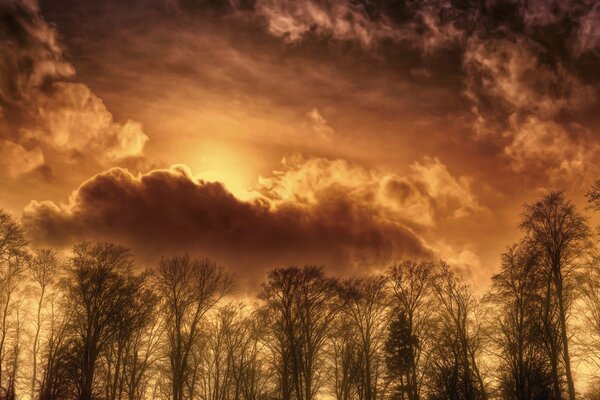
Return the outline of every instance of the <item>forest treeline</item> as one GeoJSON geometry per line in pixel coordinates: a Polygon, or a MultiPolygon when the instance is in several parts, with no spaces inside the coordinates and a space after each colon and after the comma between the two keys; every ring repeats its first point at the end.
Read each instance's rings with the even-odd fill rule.
{"type": "MultiPolygon", "coordinates": [[[[600,399],[600,389],[593,383],[580,386],[577,368],[583,362],[600,367],[600,266],[595,256],[596,238],[584,217],[562,192],[553,192],[523,208],[520,226],[522,237],[507,248],[487,294],[480,294],[446,263],[408,259],[390,266],[384,273],[344,278],[329,277],[321,266],[275,268],[268,273],[255,298],[245,304],[235,297],[233,274],[209,259],[184,256],[165,257],[154,267],[140,274],[128,249],[112,243],[79,243],[67,255],[48,248],[35,249],[29,246],[18,223],[7,213],[0,213],[0,399],[140,400],[145,399],[198,400],[302,400],[325,399],[348,400],[462,400],[513,399],[517,400],[600,399]]],[[[591,206],[600,211],[600,181],[589,194],[591,206]]]]}

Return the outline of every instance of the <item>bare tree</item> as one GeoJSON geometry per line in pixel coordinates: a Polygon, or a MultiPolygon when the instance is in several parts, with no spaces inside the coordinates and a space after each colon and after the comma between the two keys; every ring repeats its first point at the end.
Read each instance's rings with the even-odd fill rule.
{"type": "Polygon", "coordinates": [[[127,400],[141,400],[145,398],[147,389],[152,380],[156,380],[159,373],[156,365],[160,357],[159,353],[161,342],[161,338],[164,331],[163,319],[155,303],[155,297],[150,293],[140,297],[146,301],[138,302],[138,306],[147,307],[145,312],[139,314],[136,320],[136,328],[132,330],[129,339],[125,343],[123,372],[126,396],[127,400]]]}
{"type": "Polygon", "coordinates": [[[264,303],[265,310],[271,323],[271,327],[278,346],[271,348],[277,355],[277,367],[280,378],[280,397],[285,400],[294,399],[311,400],[315,399],[322,384],[322,376],[324,349],[332,327],[334,317],[339,311],[339,301],[336,297],[337,289],[337,281],[324,275],[323,267],[306,266],[302,268],[294,267],[275,269],[269,273],[267,282],[263,285],[260,296],[264,303]]]}
{"type": "MultiPolygon", "coordinates": [[[[129,376],[130,373],[139,374],[141,370],[136,370],[138,359],[138,354],[133,354],[134,351],[139,351],[138,342],[149,326],[155,322],[155,310],[158,300],[154,293],[145,286],[145,277],[140,275],[140,280],[131,296],[131,301],[123,306],[118,315],[114,315],[114,337],[103,353],[103,357],[105,396],[106,400],[113,400],[122,399],[126,390],[126,385],[136,386],[144,376],[129,376]]],[[[134,394],[138,391],[131,387],[128,394],[134,394]]]]}
{"type": "MultiPolygon", "coordinates": [[[[15,301],[15,297],[18,291],[22,288],[21,281],[28,257],[26,250],[27,243],[24,237],[22,230],[10,215],[0,209],[0,393],[5,391],[5,396],[8,389],[4,385],[5,372],[13,369],[14,365],[10,357],[7,357],[7,348],[9,344],[11,331],[18,327],[11,323],[11,318],[18,309],[18,301],[15,301]]],[[[16,341],[12,346],[16,345],[16,341]]]]}
{"type": "Polygon", "coordinates": [[[118,332],[119,323],[134,301],[143,280],[132,275],[133,262],[128,249],[120,246],[108,243],[92,245],[88,243],[82,243],[74,246],[72,256],[69,262],[69,279],[67,283],[68,295],[71,299],[74,308],[73,321],[78,339],[81,347],[81,371],[79,383],[79,400],[92,400],[95,375],[99,355],[110,346],[118,332]]]}
{"type": "Polygon", "coordinates": [[[187,256],[177,256],[163,259],[159,264],[157,272],[157,288],[162,296],[165,316],[167,343],[172,400],[183,400],[186,396],[186,386],[188,395],[191,388],[195,387],[195,382],[189,381],[192,370],[191,359],[194,346],[200,335],[201,323],[204,317],[228,292],[232,286],[231,276],[209,259],[191,259],[187,256]]]}
{"type": "Polygon", "coordinates": [[[38,392],[36,387],[37,385],[38,361],[40,348],[40,335],[43,329],[43,312],[46,305],[50,290],[57,277],[59,265],[59,260],[54,250],[50,249],[38,249],[35,253],[29,264],[32,280],[36,286],[35,301],[36,306],[34,326],[34,334],[32,346],[32,365],[31,388],[31,399],[34,399],[38,392]]]}
{"type": "Polygon", "coordinates": [[[343,314],[353,322],[356,328],[358,342],[359,356],[357,367],[358,400],[374,400],[383,398],[385,391],[385,360],[383,350],[387,325],[387,308],[388,302],[386,290],[386,280],[382,275],[373,277],[355,278],[348,279],[343,282],[341,291],[344,302],[343,314]]]}
{"type": "Polygon", "coordinates": [[[433,287],[435,280],[435,268],[432,262],[420,262],[406,261],[391,267],[388,273],[388,278],[392,293],[392,305],[394,312],[387,348],[388,361],[392,364],[389,373],[400,381],[402,399],[405,392],[408,400],[416,400],[420,399],[424,373],[427,369],[426,363],[427,359],[426,352],[430,346],[432,323],[435,305],[433,293],[433,287]]]}
{"type": "Polygon", "coordinates": [[[432,368],[433,372],[430,377],[429,388],[431,392],[429,397],[433,399],[453,398],[466,400],[487,399],[487,394],[485,384],[478,366],[481,336],[480,328],[476,316],[477,301],[470,287],[461,280],[446,263],[442,263],[433,288],[438,302],[436,343],[432,357],[432,368]]]}
{"type": "Polygon", "coordinates": [[[75,307],[69,304],[69,300],[63,291],[56,291],[48,298],[49,308],[48,331],[44,338],[43,349],[42,368],[43,372],[39,390],[39,400],[48,400],[64,398],[77,398],[77,386],[79,378],[79,353],[80,347],[73,331],[72,319],[75,307]]]}
{"type": "Polygon", "coordinates": [[[350,400],[357,397],[357,388],[359,356],[359,336],[357,330],[356,324],[349,320],[345,314],[341,313],[335,319],[333,330],[330,338],[328,350],[328,356],[332,366],[331,370],[332,372],[333,390],[336,400],[350,400]]]}
{"type": "Polygon", "coordinates": [[[525,233],[532,246],[539,247],[542,263],[545,267],[552,286],[553,296],[558,308],[558,318],[562,348],[562,359],[565,370],[569,400],[575,400],[576,395],[571,368],[569,348],[568,318],[573,295],[572,284],[575,273],[579,267],[578,262],[589,247],[590,231],[583,216],[577,212],[574,205],[566,199],[563,192],[553,192],[534,203],[526,206],[522,216],[521,228],[525,233]]]}
{"type": "MultiPolygon", "coordinates": [[[[287,327],[291,322],[292,311],[292,285],[285,285],[276,292],[270,293],[271,299],[265,299],[265,305],[258,309],[256,314],[258,322],[266,329],[261,338],[261,342],[268,351],[268,359],[275,381],[275,398],[279,398],[283,400],[292,400],[294,392],[292,377],[293,368],[292,361],[292,345],[289,339],[290,330],[287,327]]],[[[265,293],[259,295],[263,297],[265,293]]]]}
{"type": "Polygon", "coordinates": [[[203,397],[212,400],[223,400],[231,397],[231,389],[233,385],[235,362],[235,355],[242,339],[240,333],[239,315],[233,305],[225,305],[217,310],[215,314],[207,324],[204,346],[199,349],[202,354],[199,355],[201,362],[203,386],[203,397]]]}
{"type": "Polygon", "coordinates": [[[600,210],[600,180],[597,180],[587,194],[589,202],[598,210],[600,210]]]}
{"type": "Polygon", "coordinates": [[[487,298],[495,307],[493,332],[495,332],[494,339],[500,350],[500,388],[503,398],[508,400],[549,399],[556,395],[557,386],[553,380],[552,367],[552,353],[547,351],[545,336],[545,308],[546,278],[540,266],[539,254],[535,248],[531,248],[527,243],[510,246],[502,256],[501,272],[493,276],[493,288],[487,298]]]}
{"type": "Polygon", "coordinates": [[[202,398],[214,400],[241,399],[258,399],[266,394],[265,385],[267,376],[259,364],[260,360],[258,331],[256,326],[246,313],[242,305],[228,304],[219,308],[208,322],[203,346],[199,346],[201,362],[200,378],[202,382],[200,394],[202,398]]]}
{"type": "Polygon", "coordinates": [[[266,357],[266,346],[263,344],[266,330],[257,317],[257,313],[251,313],[245,317],[242,323],[244,336],[236,358],[234,377],[235,385],[234,398],[244,400],[258,400],[270,398],[272,394],[271,375],[266,357]]]}
{"type": "Polygon", "coordinates": [[[23,302],[19,299],[15,307],[15,311],[13,316],[14,320],[13,322],[14,328],[14,335],[12,343],[11,353],[7,358],[11,365],[4,397],[5,400],[14,400],[18,398],[16,389],[17,385],[17,378],[19,374],[21,347],[21,333],[23,325],[21,318],[20,319],[21,313],[20,309],[23,302]]]}

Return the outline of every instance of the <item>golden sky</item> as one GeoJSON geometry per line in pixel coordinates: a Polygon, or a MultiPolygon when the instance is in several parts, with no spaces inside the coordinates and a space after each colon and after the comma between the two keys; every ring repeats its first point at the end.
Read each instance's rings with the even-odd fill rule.
{"type": "Polygon", "coordinates": [[[6,0],[0,6],[0,205],[19,218],[33,244],[66,247],[79,240],[112,240],[131,246],[141,266],[154,263],[161,254],[187,252],[207,255],[237,271],[244,282],[253,282],[269,267],[294,264],[324,264],[335,273],[368,272],[405,258],[445,258],[476,284],[484,286],[499,264],[500,253],[519,237],[518,224],[521,206],[551,189],[563,189],[585,211],[585,193],[599,176],[600,120],[598,97],[600,58],[600,6],[592,1],[489,1],[485,2],[305,0],[109,0],[101,2],[89,0],[6,0]]]}

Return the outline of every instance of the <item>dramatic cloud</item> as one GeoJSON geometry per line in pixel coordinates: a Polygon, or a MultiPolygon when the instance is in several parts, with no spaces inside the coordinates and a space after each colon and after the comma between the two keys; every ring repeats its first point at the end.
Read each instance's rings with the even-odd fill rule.
{"type": "MultiPolygon", "coordinates": [[[[555,173],[568,177],[590,171],[576,165],[593,158],[596,146],[587,141],[594,140],[588,127],[572,128],[574,123],[595,105],[598,86],[581,78],[579,69],[584,69],[579,59],[585,55],[590,68],[597,68],[597,52],[600,41],[600,7],[592,1],[574,1],[486,2],[484,6],[465,4],[459,7],[451,1],[433,0],[391,6],[383,2],[369,2],[338,0],[315,2],[308,0],[289,2],[261,0],[256,5],[256,11],[267,19],[270,33],[295,43],[310,33],[338,40],[357,41],[367,47],[386,41],[419,50],[427,57],[445,57],[444,53],[455,54],[461,59],[465,95],[474,118],[475,139],[496,144],[503,151],[497,156],[506,160],[516,173],[554,180],[555,173]],[[542,150],[530,145],[549,144],[551,148],[542,150]],[[542,135],[543,126],[553,127],[542,135]],[[551,159],[562,155],[568,159],[551,159]],[[564,151],[553,147],[563,145],[564,151]]],[[[428,69],[414,68],[408,72],[415,77],[414,71],[426,71],[425,79],[432,79],[428,69]]]]}
{"type": "Polygon", "coordinates": [[[470,41],[464,59],[467,72],[467,96],[475,102],[476,107],[485,107],[482,103],[496,109],[491,111],[502,111],[510,115],[517,113],[521,115],[534,114],[543,118],[551,118],[562,112],[576,112],[590,106],[595,99],[594,87],[585,84],[565,68],[562,63],[556,62],[554,66],[542,61],[543,51],[535,44],[523,39],[515,41],[503,40],[470,41]]]}
{"type": "Polygon", "coordinates": [[[364,7],[360,4],[345,0],[339,1],[335,0],[322,2],[314,1],[295,1],[259,0],[256,5],[257,12],[261,14],[267,19],[269,31],[275,35],[283,37],[287,42],[297,42],[308,32],[314,31],[318,34],[327,34],[338,40],[357,40],[364,45],[368,45],[374,40],[380,40],[386,38],[395,38],[398,34],[388,21],[384,20],[374,21],[367,13],[364,7]]]}
{"type": "Polygon", "coordinates": [[[259,191],[275,205],[299,204],[313,207],[333,190],[337,190],[358,204],[376,209],[384,217],[392,221],[402,221],[412,226],[433,227],[439,220],[447,218],[460,218],[481,208],[471,191],[469,179],[464,177],[456,178],[450,174],[446,166],[437,159],[426,158],[423,164],[418,162],[411,165],[409,174],[402,176],[388,172],[374,171],[350,164],[343,160],[331,160],[320,158],[306,159],[297,156],[284,159],[285,170],[277,172],[274,178],[261,179],[259,191]]]}
{"type": "Polygon", "coordinates": [[[511,129],[505,133],[511,140],[510,144],[505,148],[506,155],[511,159],[511,165],[516,172],[542,171],[553,181],[559,181],[563,178],[579,178],[589,176],[588,172],[594,172],[595,162],[600,156],[600,146],[592,140],[590,133],[584,127],[574,124],[565,127],[552,121],[546,121],[540,120],[535,117],[529,117],[523,123],[513,122],[511,129]]]}
{"type": "Polygon", "coordinates": [[[293,163],[286,161],[286,170],[272,178],[262,180],[260,187],[261,194],[251,201],[242,201],[231,194],[221,183],[197,180],[186,167],[179,166],[138,175],[117,167],[94,177],[81,185],[72,195],[68,203],[32,202],[23,213],[22,220],[27,233],[34,242],[64,245],[80,240],[117,240],[132,246],[142,258],[155,259],[159,254],[180,251],[202,252],[225,262],[233,268],[255,270],[283,263],[325,263],[335,269],[367,268],[380,267],[395,259],[406,257],[431,257],[436,253],[410,225],[432,225],[441,212],[450,212],[451,219],[477,207],[465,180],[455,180],[438,160],[429,160],[424,164],[415,164],[411,175],[404,178],[390,175],[384,176],[338,160],[315,159],[303,160],[297,158],[293,163]]]}
{"type": "Polygon", "coordinates": [[[465,65],[468,73],[466,95],[473,103],[473,111],[477,117],[478,136],[500,136],[505,143],[504,152],[515,172],[532,175],[543,172],[552,182],[563,178],[583,177],[588,171],[598,153],[598,147],[587,129],[579,124],[564,122],[582,113],[596,102],[596,92],[593,86],[582,82],[560,62],[543,63],[543,49],[534,43],[522,39],[514,42],[506,40],[471,41],[465,56],[465,65]]]}
{"type": "Polygon", "coordinates": [[[75,73],[74,67],[63,58],[63,52],[54,28],[44,21],[35,2],[23,0],[10,0],[0,4],[0,118],[0,136],[3,156],[9,157],[5,162],[11,165],[9,175],[14,177],[27,172],[48,161],[43,154],[48,151],[55,151],[67,161],[74,156],[82,156],[94,158],[101,162],[109,162],[128,157],[140,156],[148,137],[142,132],[140,123],[128,121],[124,124],[116,123],[102,101],[85,84],[70,82],[75,73]]]}
{"type": "Polygon", "coordinates": [[[123,158],[141,156],[147,137],[143,134],[140,123],[131,121],[121,124],[115,122],[112,115],[107,109],[101,99],[94,95],[86,85],[78,83],[58,82],[54,84],[51,92],[37,98],[40,125],[36,129],[24,130],[23,136],[27,139],[35,140],[63,153],[79,153],[87,155],[95,155],[102,160],[113,161],[123,158]]]}
{"type": "Polygon", "coordinates": [[[411,4],[407,11],[412,15],[410,19],[401,24],[396,23],[391,16],[387,15],[369,2],[342,0],[315,1],[311,0],[296,1],[292,0],[258,0],[255,7],[257,13],[266,19],[269,31],[274,35],[281,37],[288,42],[298,42],[308,33],[330,37],[336,40],[356,41],[366,47],[384,40],[403,43],[418,47],[426,51],[447,45],[462,37],[463,33],[451,23],[443,23],[443,11],[448,8],[436,1],[411,4]]]}
{"type": "Polygon", "coordinates": [[[118,241],[131,246],[145,262],[164,252],[195,252],[210,255],[235,268],[253,271],[279,264],[318,262],[337,268],[372,267],[404,255],[440,257],[462,266],[479,283],[498,265],[498,254],[517,236],[518,210],[543,189],[564,188],[580,206],[582,189],[600,174],[600,119],[597,114],[600,83],[600,7],[593,0],[554,0],[462,2],[438,0],[392,2],[385,0],[234,0],[225,2],[176,0],[73,0],[51,1],[13,0],[0,3],[0,182],[4,194],[2,206],[16,213],[33,199],[51,201],[32,203],[22,217],[34,242],[65,245],[81,239],[118,241]],[[161,169],[176,163],[188,165],[198,176],[183,168],[161,169]],[[281,157],[299,152],[306,157],[287,157],[280,166],[281,157]]]}

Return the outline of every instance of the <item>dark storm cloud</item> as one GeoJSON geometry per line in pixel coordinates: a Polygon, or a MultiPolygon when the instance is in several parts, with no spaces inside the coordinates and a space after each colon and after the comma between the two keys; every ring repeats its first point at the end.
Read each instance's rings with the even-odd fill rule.
{"type": "Polygon", "coordinates": [[[142,259],[155,260],[160,254],[180,251],[203,252],[225,262],[242,273],[246,268],[251,275],[254,270],[282,263],[320,262],[337,269],[378,266],[400,256],[428,257],[433,253],[412,230],[403,225],[383,219],[376,208],[357,203],[355,198],[333,188],[323,193],[310,205],[293,202],[281,202],[275,204],[267,199],[241,201],[228,192],[222,184],[197,181],[184,167],[175,167],[170,170],[158,170],[136,177],[126,170],[117,168],[95,176],[83,184],[72,195],[68,205],[62,206],[50,202],[32,203],[22,215],[23,225],[34,243],[64,245],[81,240],[117,240],[133,247],[142,259]]]}
{"type": "Polygon", "coordinates": [[[283,263],[324,263],[338,271],[386,266],[391,261],[405,257],[434,257],[440,254],[423,239],[423,234],[440,222],[464,217],[482,210],[472,192],[468,178],[454,177],[438,159],[428,159],[410,165],[411,172],[403,176],[368,169],[339,160],[295,156],[284,160],[281,171],[275,171],[271,177],[261,179],[251,199],[241,200],[228,191],[222,183],[202,181],[192,175],[188,168],[181,166],[135,175],[122,168],[115,168],[97,175],[85,182],[71,195],[67,204],[48,202],[31,202],[22,215],[23,226],[34,243],[64,246],[82,240],[114,240],[131,246],[146,261],[155,261],[160,254],[188,251],[212,256],[236,269],[247,269],[251,275],[257,270],[283,263]]]}

